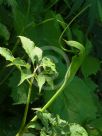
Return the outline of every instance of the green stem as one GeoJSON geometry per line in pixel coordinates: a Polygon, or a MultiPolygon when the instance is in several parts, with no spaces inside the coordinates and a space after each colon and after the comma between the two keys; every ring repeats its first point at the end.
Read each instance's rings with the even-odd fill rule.
{"type": "Polygon", "coordinates": [[[33,80],[32,78],[31,83],[29,86],[28,96],[26,105],[24,114],[21,126],[19,131],[16,136],[22,136],[24,127],[26,122],[27,115],[29,106],[31,93],[32,89],[33,80]]]}
{"type": "Polygon", "coordinates": [[[69,27],[75,20],[76,18],[80,16],[83,12],[91,6],[90,4],[88,5],[84,8],[75,16],[73,18],[68,24],[65,28],[61,34],[59,38],[59,43],[61,47],[61,48],[65,50],[62,46],[61,43],[62,38],[64,34],[69,27]]]}
{"type": "MultiPolygon", "coordinates": [[[[27,101],[24,114],[21,126],[19,132],[15,135],[18,136],[22,136],[24,132],[24,129],[26,121],[28,111],[30,100],[32,88],[34,77],[32,77],[30,82],[29,87],[28,94],[27,101]]],[[[36,73],[36,72],[39,67],[37,64],[37,67],[34,69],[33,74],[36,73]]]]}
{"type": "MultiPolygon", "coordinates": [[[[78,48],[80,51],[78,56],[74,56],[70,65],[66,73],[64,81],[62,85],[53,96],[44,106],[40,111],[43,112],[54,102],[63,91],[67,83],[68,86],[74,77],[82,62],[84,58],[85,49],[84,48],[81,44],[77,43],[74,42],[73,45],[71,40],[70,46],[72,46],[78,48]]],[[[23,120],[21,126],[20,130],[16,136],[22,136],[25,131],[26,131],[30,124],[29,122],[26,126],[25,128],[26,119],[28,111],[28,110],[30,99],[32,87],[32,81],[29,88],[27,103],[26,106],[23,120]]],[[[79,14],[77,14],[67,26],[62,33],[59,39],[59,43],[61,43],[61,40],[63,35],[71,23],[83,12],[89,7],[89,5],[83,9],[79,14]]],[[[33,122],[37,120],[38,117],[36,116],[38,115],[34,116],[30,122],[34,121],[33,122]]],[[[66,40],[65,42],[67,43],[66,40]]]]}
{"type": "MultiPolygon", "coordinates": [[[[50,105],[54,102],[57,97],[58,99],[58,97],[64,89],[66,85],[67,82],[67,84],[70,83],[71,80],[69,78],[68,82],[69,81],[68,83],[67,80],[64,80],[64,82],[60,88],[59,89],[54,95],[44,106],[40,111],[43,112],[49,107],[50,107],[50,105]]],[[[37,115],[33,118],[32,119],[30,122],[38,120],[37,119],[37,115]]],[[[29,125],[30,124],[26,125],[29,126],[29,125]]]]}
{"type": "MultiPolygon", "coordinates": [[[[83,61],[85,54],[85,50],[83,46],[80,45],[82,44],[77,43],[79,47],[80,52],[78,56],[74,56],[70,65],[66,73],[64,81],[62,85],[52,97],[44,106],[40,111],[43,112],[49,107],[50,107],[50,106],[58,97],[63,91],[67,84],[68,86],[73,79],[75,75],[83,61]]],[[[32,118],[32,119],[27,125],[24,129],[24,131],[26,131],[30,124],[30,122],[32,122],[36,121],[38,117],[37,116],[37,115],[32,118]]],[[[75,45],[72,46],[75,47],[75,45]]]]}

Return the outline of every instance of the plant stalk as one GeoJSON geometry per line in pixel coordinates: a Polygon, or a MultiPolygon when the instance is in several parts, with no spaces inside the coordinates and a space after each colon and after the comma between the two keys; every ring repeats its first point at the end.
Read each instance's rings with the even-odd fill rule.
{"type": "MultiPolygon", "coordinates": [[[[66,43],[67,44],[78,49],[79,49],[79,51],[78,55],[75,55],[72,59],[72,61],[65,75],[64,81],[62,85],[52,97],[44,106],[40,111],[43,112],[49,107],[50,107],[50,106],[58,97],[63,91],[66,86],[66,83],[68,86],[73,79],[78,70],[82,63],[84,59],[85,55],[85,48],[80,43],[73,41],[68,42],[65,40],[64,40],[66,43]]],[[[38,117],[37,116],[36,114],[32,119],[25,127],[24,129],[24,127],[25,123],[23,126],[23,128],[22,135],[29,127],[31,122],[32,122],[36,121],[38,117]]],[[[23,136],[21,135],[15,135],[18,136],[23,136]]]]}
{"type": "MultiPolygon", "coordinates": [[[[24,128],[25,126],[27,115],[29,107],[30,100],[32,88],[34,77],[32,77],[30,81],[29,86],[28,94],[27,101],[24,114],[21,126],[19,132],[15,135],[18,136],[22,136],[24,132],[24,128]]],[[[34,70],[33,73],[34,74],[37,70],[39,67],[38,65],[34,70]]]]}
{"type": "Polygon", "coordinates": [[[25,127],[26,120],[29,106],[31,93],[32,89],[33,79],[31,79],[31,83],[29,85],[29,89],[28,94],[27,101],[24,114],[23,118],[20,129],[16,136],[22,136],[24,127],[25,127]]]}
{"type": "MultiPolygon", "coordinates": [[[[75,56],[74,57],[66,73],[64,81],[62,85],[52,97],[44,106],[40,111],[43,112],[48,108],[50,107],[50,106],[58,97],[63,91],[67,84],[68,86],[73,79],[75,75],[83,61],[84,57],[84,54],[83,57],[81,53],[79,57],[75,56]]],[[[24,131],[26,131],[28,127],[29,127],[31,122],[35,122],[38,118],[36,114],[27,125],[24,129],[24,131]]]]}

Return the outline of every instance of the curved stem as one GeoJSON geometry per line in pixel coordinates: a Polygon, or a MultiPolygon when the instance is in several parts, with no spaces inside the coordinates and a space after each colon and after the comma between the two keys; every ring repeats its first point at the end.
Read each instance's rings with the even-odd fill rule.
{"type": "MultiPolygon", "coordinates": [[[[80,66],[84,58],[85,52],[85,50],[83,46],[79,43],[74,41],[75,42],[70,41],[70,42],[65,41],[66,43],[67,44],[68,44],[73,47],[75,47],[80,50],[79,54],[78,55],[73,57],[72,61],[66,73],[64,81],[62,85],[57,91],[54,95],[45,105],[40,111],[43,112],[54,102],[63,91],[66,85],[67,83],[67,85],[71,82],[80,66]]],[[[22,136],[25,131],[26,131],[30,124],[29,122],[25,128],[25,125],[26,119],[28,111],[28,110],[30,99],[32,85],[33,79],[31,83],[32,84],[30,84],[28,96],[27,103],[26,105],[24,117],[22,122],[20,130],[17,134],[16,136],[22,136]]],[[[82,10],[79,14],[78,13],[67,26],[62,33],[59,39],[59,43],[61,44],[61,40],[63,35],[71,23],[85,10],[90,6],[88,5],[87,7],[82,10]]],[[[36,121],[38,117],[36,116],[38,115],[34,116],[30,122],[35,121],[36,121]]]]}
{"type": "MultiPolygon", "coordinates": [[[[75,47],[80,50],[79,54],[78,55],[73,57],[72,60],[72,61],[66,73],[63,84],[62,85],[52,97],[45,105],[40,111],[43,112],[49,107],[50,107],[50,106],[58,97],[63,91],[66,86],[66,83],[68,86],[73,79],[75,75],[82,63],[84,59],[85,53],[85,48],[79,43],[74,41],[73,44],[71,40],[69,43],[66,42],[68,41],[65,41],[65,42],[70,45],[71,46],[75,47]]],[[[30,122],[32,122],[36,121],[38,117],[36,116],[38,115],[34,116],[24,129],[24,131],[26,131],[30,124],[30,122]]]]}
{"type": "Polygon", "coordinates": [[[66,31],[76,18],[80,16],[83,12],[91,6],[90,4],[88,5],[84,8],[75,16],[73,18],[68,24],[65,28],[61,34],[59,38],[59,43],[62,49],[64,49],[62,45],[61,46],[61,41],[63,36],[66,31]]]}

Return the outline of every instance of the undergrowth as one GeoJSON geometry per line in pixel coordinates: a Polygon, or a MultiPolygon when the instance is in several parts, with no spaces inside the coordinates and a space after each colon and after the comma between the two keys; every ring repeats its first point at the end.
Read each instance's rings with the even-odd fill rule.
{"type": "Polygon", "coordinates": [[[18,135],[23,132],[25,136],[39,135],[43,136],[44,135],[66,135],[76,136],[76,130],[82,130],[84,135],[95,136],[102,136],[102,106],[101,108],[102,100],[102,83],[101,85],[102,77],[101,67],[102,51],[101,41],[102,29],[102,4],[101,0],[94,1],[92,0],[62,0],[50,0],[49,2],[45,0],[0,0],[0,55],[0,76],[0,136],[13,136],[18,135]],[[85,48],[84,53],[79,51],[85,48]],[[6,62],[4,58],[6,58],[6,62]]]}

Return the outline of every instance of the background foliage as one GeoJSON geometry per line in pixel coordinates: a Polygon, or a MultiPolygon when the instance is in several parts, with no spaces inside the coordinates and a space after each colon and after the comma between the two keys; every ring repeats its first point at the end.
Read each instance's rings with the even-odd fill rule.
{"type": "MultiPolygon", "coordinates": [[[[60,36],[68,23],[70,25],[64,34],[64,37],[68,40],[75,40],[80,42],[85,45],[87,54],[83,63],[81,67],[76,76],[70,85],[71,86],[66,87],[63,93],[49,109],[50,113],[59,114],[61,118],[65,119],[70,122],[74,122],[79,123],[87,130],[90,136],[102,136],[102,90],[102,73],[101,69],[102,55],[102,44],[101,40],[102,30],[102,1],[100,0],[52,0],[46,1],[48,0],[0,0],[0,46],[5,47],[10,49],[15,56],[23,56],[27,58],[21,48],[19,40],[17,38],[18,35],[22,35],[27,37],[34,41],[38,47],[42,47],[52,45],[52,46],[60,48],[59,42],[58,41],[60,36]],[[83,13],[78,16],[71,24],[71,22],[75,16],[79,14],[85,7],[86,9],[83,13]]],[[[20,77],[20,73],[17,73],[16,69],[12,69],[6,68],[4,59],[0,55],[0,119],[0,136],[14,136],[18,129],[22,118],[27,96],[27,89],[28,87],[25,81],[19,88],[17,85],[20,77]]],[[[43,90],[41,96],[36,93],[37,88],[33,87],[33,90],[31,103],[31,107],[39,107],[45,104],[55,92],[55,90],[51,91],[45,91],[43,90]]],[[[58,81],[64,77],[66,70],[66,65],[61,58],[57,56],[57,54],[53,53],[58,59],[57,68],[58,68],[59,76],[58,81]],[[59,67],[60,66],[63,68],[59,69],[59,67]]],[[[29,108],[29,115],[28,120],[32,117],[33,111],[29,108]]],[[[72,54],[66,52],[66,53],[70,61],[72,54]]]]}

